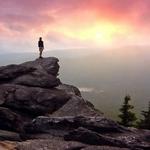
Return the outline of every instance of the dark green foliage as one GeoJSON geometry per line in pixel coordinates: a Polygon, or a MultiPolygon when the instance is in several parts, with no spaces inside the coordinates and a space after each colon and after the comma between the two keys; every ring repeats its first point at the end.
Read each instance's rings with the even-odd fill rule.
{"type": "Polygon", "coordinates": [[[135,107],[131,105],[130,106],[129,101],[131,101],[131,97],[128,95],[126,96],[125,96],[123,105],[122,106],[120,109],[121,114],[119,114],[119,117],[121,120],[119,123],[122,125],[129,127],[129,126],[133,126],[134,121],[137,119],[134,113],[131,111],[131,110],[135,107]]]}
{"type": "Polygon", "coordinates": [[[141,113],[143,117],[143,120],[142,118],[138,124],[139,127],[145,129],[150,129],[150,101],[149,104],[148,111],[142,111],[141,113]]]}

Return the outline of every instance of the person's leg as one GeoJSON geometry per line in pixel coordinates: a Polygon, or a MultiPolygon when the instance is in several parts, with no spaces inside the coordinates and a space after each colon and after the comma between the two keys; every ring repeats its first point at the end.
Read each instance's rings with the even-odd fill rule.
{"type": "Polygon", "coordinates": [[[42,49],[40,46],[39,51],[39,58],[42,58],[43,47],[42,49]]]}

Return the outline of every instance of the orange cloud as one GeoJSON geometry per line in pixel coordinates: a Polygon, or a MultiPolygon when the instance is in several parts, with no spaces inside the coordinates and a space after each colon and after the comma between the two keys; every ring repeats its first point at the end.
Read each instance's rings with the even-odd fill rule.
{"type": "Polygon", "coordinates": [[[27,42],[31,42],[40,36],[42,36],[46,39],[48,44],[50,45],[62,47],[70,47],[76,46],[81,47],[87,47],[91,46],[96,47],[108,45],[114,45],[114,43],[125,44],[136,44],[136,41],[146,44],[145,39],[148,39],[150,31],[149,32],[150,18],[149,20],[150,12],[150,0],[83,0],[85,1],[77,0],[47,0],[43,1],[39,0],[31,0],[29,1],[25,0],[19,1],[21,0],[6,0],[4,1],[0,0],[0,22],[1,40],[5,37],[9,42],[13,36],[17,42],[18,39],[27,42]]]}

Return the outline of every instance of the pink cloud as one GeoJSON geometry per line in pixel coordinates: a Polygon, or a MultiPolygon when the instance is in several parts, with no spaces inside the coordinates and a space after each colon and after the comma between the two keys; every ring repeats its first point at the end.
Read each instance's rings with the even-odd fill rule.
{"type": "MultiPolygon", "coordinates": [[[[85,1],[77,0],[43,0],[45,1],[37,0],[10,0],[6,0],[4,1],[0,0],[0,18],[1,22],[8,24],[15,22],[29,26],[33,25],[34,26],[42,24],[46,24],[54,21],[57,16],[60,20],[61,18],[60,17],[64,18],[69,16],[78,14],[79,15],[83,13],[81,12],[87,11],[92,12],[90,11],[96,12],[100,19],[104,17],[109,20],[114,20],[119,21],[117,20],[132,22],[145,25],[149,24],[150,22],[149,15],[150,17],[150,1],[148,0],[94,0],[83,0],[85,1]],[[49,15],[43,13],[45,12],[49,12],[49,15]]],[[[87,18],[88,20],[88,15],[87,18]]]]}
{"type": "Polygon", "coordinates": [[[113,24],[124,24],[130,26],[136,34],[138,32],[139,36],[141,33],[147,35],[150,31],[149,32],[150,18],[150,0],[42,0],[44,1],[38,0],[0,0],[0,26],[1,38],[6,37],[13,36],[18,38],[23,34],[25,39],[26,34],[31,37],[35,36],[34,33],[37,35],[38,32],[42,34],[43,30],[46,30],[47,27],[51,31],[46,31],[45,37],[50,40],[57,44],[58,43],[67,45],[68,43],[73,45],[74,42],[76,46],[78,42],[81,45],[87,42],[77,40],[79,39],[74,39],[65,35],[59,31],[53,31],[53,27],[57,29],[61,26],[66,26],[67,28],[71,28],[72,32],[77,28],[83,28],[87,25],[93,23],[91,22],[102,20],[115,23],[113,24]]]}

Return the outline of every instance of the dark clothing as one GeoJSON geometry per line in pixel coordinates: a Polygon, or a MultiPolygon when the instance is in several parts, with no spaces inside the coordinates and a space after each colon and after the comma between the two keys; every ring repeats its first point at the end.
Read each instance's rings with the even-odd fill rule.
{"type": "Polygon", "coordinates": [[[44,47],[44,45],[43,41],[39,41],[38,43],[38,47],[44,47]]]}

